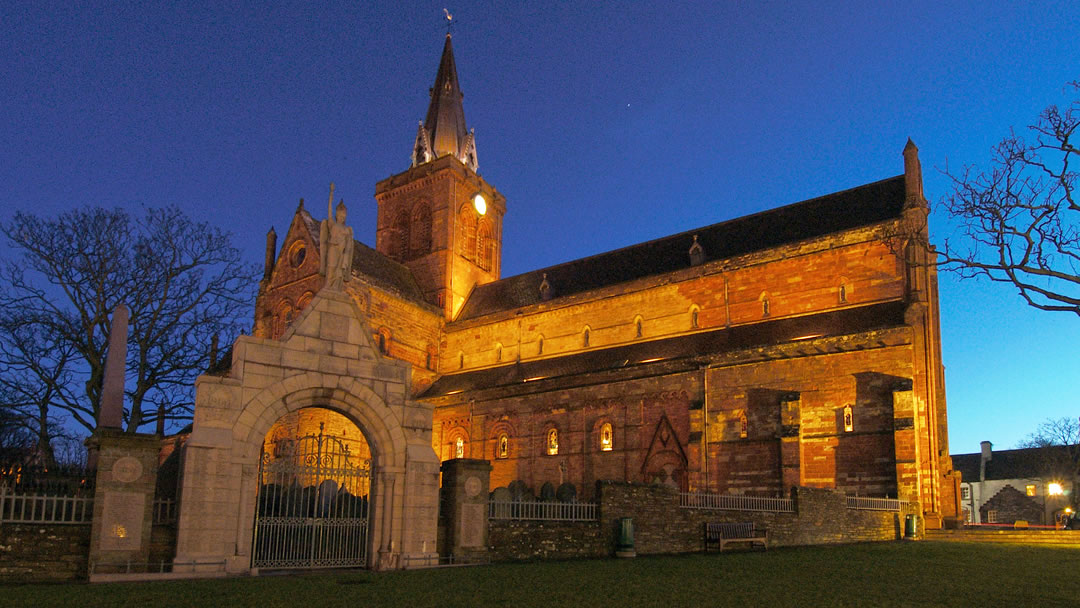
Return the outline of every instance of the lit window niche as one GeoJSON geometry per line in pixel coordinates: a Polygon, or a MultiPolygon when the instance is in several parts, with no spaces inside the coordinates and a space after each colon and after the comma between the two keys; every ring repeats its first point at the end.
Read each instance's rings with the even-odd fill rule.
{"type": "Polygon", "coordinates": [[[609,423],[605,423],[601,426],[600,435],[600,451],[612,451],[613,447],[613,434],[612,425],[609,423]]]}
{"type": "Polygon", "coordinates": [[[838,291],[838,299],[841,304],[847,302],[847,288],[846,284],[840,284],[838,291]]]}
{"type": "Polygon", "coordinates": [[[844,432],[853,432],[853,409],[851,405],[846,405],[843,410],[843,416],[844,432]]]}
{"type": "Polygon", "coordinates": [[[498,436],[496,447],[496,459],[504,459],[508,458],[508,434],[503,433],[498,436]]]}
{"type": "Polygon", "coordinates": [[[464,458],[464,438],[460,436],[456,438],[454,445],[454,458],[464,458]]]}
{"type": "Polygon", "coordinates": [[[554,428],[550,428],[547,434],[546,453],[549,455],[557,455],[559,447],[558,438],[558,431],[554,428]]]}
{"type": "Polygon", "coordinates": [[[743,439],[747,438],[748,434],[748,422],[747,417],[745,411],[739,413],[739,436],[743,439]]]}
{"type": "Polygon", "coordinates": [[[1030,497],[1036,496],[1037,488],[1035,484],[1026,484],[1026,495],[1030,497]]]}
{"type": "Polygon", "coordinates": [[[589,328],[585,328],[583,332],[583,337],[582,342],[584,347],[588,348],[590,345],[590,336],[591,332],[589,328]]]}

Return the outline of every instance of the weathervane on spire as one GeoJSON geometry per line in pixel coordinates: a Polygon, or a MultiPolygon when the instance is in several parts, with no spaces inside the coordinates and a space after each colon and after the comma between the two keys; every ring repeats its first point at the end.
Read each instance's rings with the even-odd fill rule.
{"type": "Polygon", "coordinates": [[[445,15],[447,27],[447,35],[450,36],[453,23],[453,15],[449,12],[447,8],[443,9],[445,15]]]}

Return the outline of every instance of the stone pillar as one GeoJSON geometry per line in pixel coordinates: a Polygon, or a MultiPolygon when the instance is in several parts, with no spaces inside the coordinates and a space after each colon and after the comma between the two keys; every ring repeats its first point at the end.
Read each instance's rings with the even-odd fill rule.
{"type": "Polygon", "coordinates": [[[792,393],[781,398],[780,405],[781,430],[780,434],[781,480],[783,487],[788,490],[801,485],[801,396],[797,393],[792,393]]]}
{"type": "Polygon", "coordinates": [[[98,429],[87,442],[98,455],[94,509],[91,533],[90,562],[94,572],[102,574],[126,569],[130,563],[132,571],[145,566],[149,558],[154,495],[155,491],[160,440],[154,435],[128,434],[116,429],[98,429]]]}
{"type": "Polygon", "coordinates": [[[476,459],[455,459],[442,462],[441,513],[445,530],[445,551],[454,556],[455,561],[484,560],[487,555],[489,479],[492,466],[488,461],[476,459]]]}
{"type": "Polygon", "coordinates": [[[921,499],[921,483],[919,467],[918,416],[916,416],[914,394],[911,389],[893,391],[893,420],[896,478],[898,498],[919,503],[921,499]]]}

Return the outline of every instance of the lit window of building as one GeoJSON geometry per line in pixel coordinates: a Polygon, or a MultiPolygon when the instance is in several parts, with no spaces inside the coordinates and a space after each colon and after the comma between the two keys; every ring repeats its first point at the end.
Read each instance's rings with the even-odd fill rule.
{"type": "Polygon", "coordinates": [[[501,459],[508,458],[508,435],[504,433],[498,436],[496,451],[496,458],[501,459]]]}
{"type": "Polygon", "coordinates": [[[996,510],[987,510],[987,523],[997,523],[998,514],[996,510]]]}
{"type": "Polygon", "coordinates": [[[843,410],[843,416],[844,432],[853,432],[853,409],[850,405],[846,405],[843,410]]]}
{"type": "Polygon", "coordinates": [[[464,458],[464,439],[460,436],[456,438],[454,445],[454,458],[464,458]]]}
{"type": "Polygon", "coordinates": [[[964,500],[970,500],[971,494],[971,488],[964,484],[961,488],[961,498],[964,500]]]}
{"type": "Polygon", "coordinates": [[[1036,485],[1034,484],[1027,484],[1026,487],[1026,495],[1030,497],[1035,496],[1036,496],[1036,485]]]}
{"type": "Polygon", "coordinates": [[[558,433],[556,429],[552,428],[547,432],[547,442],[546,451],[548,455],[557,455],[559,446],[558,441],[558,433]]]}
{"type": "Polygon", "coordinates": [[[613,433],[611,423],[604,423],[601,428],[600,435],[600,451],[611,451],[613,448],[613,433]]]}

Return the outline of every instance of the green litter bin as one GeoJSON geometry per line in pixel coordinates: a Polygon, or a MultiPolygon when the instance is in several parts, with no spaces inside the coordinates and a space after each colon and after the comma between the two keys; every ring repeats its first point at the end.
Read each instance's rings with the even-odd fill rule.
{"type": "Polygon", "coordinates": [[[617,540],[616,553],[616,557],[635,557],[636,553],[634,548],[633,527],[633,523],[632,518],[621,518],[619,521],[619,527],[617,540]]]}

